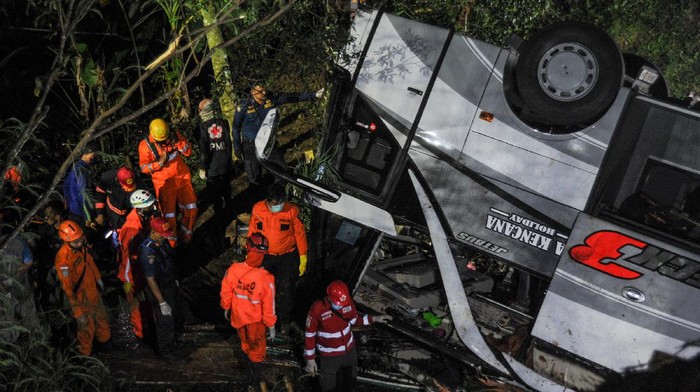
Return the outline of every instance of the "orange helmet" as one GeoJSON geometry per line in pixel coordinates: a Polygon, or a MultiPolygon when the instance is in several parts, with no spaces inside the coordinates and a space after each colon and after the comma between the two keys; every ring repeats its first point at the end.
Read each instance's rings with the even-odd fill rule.
{"type": "Polygon", "coordinates": [[[326,292],[331,303],[337,306],[343,307],[348,306],[351,302],[351,298],[348,286],[344,282],[337,280],[330,283],[327,287],[326,292]]]}
{"type": "Polygon", "coordinates": [[[61,240],[65,242],[72,242],[82,237],[83,235],[83,231],[81,227],[75,222],[70,220],[64,220],[59,226],[58,230],[58,234],[61,240]]]}
{"type": "Polygon", "coordinates": [[[157,118],[152,120],[149,126],[149,130],[150,134],[154,140],[159,141],[163,141],[167,139],[169,135],[169,127],[165,121],[161,118],[157,118]]]}
{"type": "Polygon", "coordinates": [[[246,241],[246,245],[248,252],[252,252],[266,254],[269,249],[269,242],[267,238],[262,234],[257,232],[250,235],[246,241]]]}

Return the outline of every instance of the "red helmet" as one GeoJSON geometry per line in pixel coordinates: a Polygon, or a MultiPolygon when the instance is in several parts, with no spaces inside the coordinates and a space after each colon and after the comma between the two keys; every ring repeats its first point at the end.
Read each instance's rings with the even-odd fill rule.
{"type": "Polygon", "coordinates": [[[329,299],[332,304],[343,307],[350,305],[351,301],[351,298],[348,286],[344,282],[337,280],[330,283],[327,287],[326,291],[329,299]]]}
{"type": "Polygon", "coordinates": [[[269,249],[269,241],[265,236],[258,232],[257,232],[250,235],[246,241],[246,245],[248,252],[253,252],[266,254],[269,249]]]}
{"type": "Polygon", "coordinates": [[[122,167],[117,170],[116,176],[117,180],[123,189],[128,192],[134,191],[136,188],[134,172],[130,169],[126,167],[122,167]]]}
{"type": "Polygon", "coordinates": [[[59,226],[58,230],[58,234],[61,240],[65,242],[71,242],[77,240],[83,236],[83,231],[79,225],[75,222],[70,220],[64,220],[59,226]]]}

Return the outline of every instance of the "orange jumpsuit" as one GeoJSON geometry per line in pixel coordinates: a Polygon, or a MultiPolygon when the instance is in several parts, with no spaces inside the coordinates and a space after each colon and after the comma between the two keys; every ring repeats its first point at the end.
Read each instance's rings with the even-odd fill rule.
{"type": "Polygon", "coordinates": [[[143,339],[143,323],[142,314],[148,314],[148,301],[137,301],[136,296],[146,285],[140,262],[138,261],[140,244],[146,237],[148,232],[136,210],[132,209],[118,233],[119,251],[119,264],[118,277],[121,281],[132,285],[132,290],[125,295],[131,311],[131,321],[136,336],[143,339]]]}
{"type": "MultiPolygon", "coordinates": [[[[231,311],[231,325],[237,329],[241,342],[241,347],[251,361],[257,363],[264,361],[266,353],[265,327],[269,328],[274,326],[277,320],[274,303],[275,291],[274,277],[267,271],[261,268],[252,267],[243,261],[232,265],[227,271],[222,281],[220,306],[224,309],[231,311]]],[[[254,255],[253,257],[262,257],[262,255],[254,255]]]]}
{"type": "Polygon", "coordinates": [[[308,244],[304,224],[298,219],[299,211],[299,207],[290,202],[285,202],[282,211],[274,213],[270,211],[264,200],[255,204],[252,209],[248,236],[256,232],[262,233],[269,240],[269,255],[278,255],[288,253],[297,248],[299,255],[307,255],[308,251],[308,244]]]}
{"type": "Polygon", "coordinates": [[[187,242],[191,239],[197,215],[196,195],[191,183],[191,175],[190,170],[182,156],[191,156],[190,144],[180,132],[174,131],[175,137],[167,139],[162,142],[156,142],[150,135],[139,143],[139,165],[142,172],[151,175],[156,195],[159,201],[160,207],[165,217],[173,228],[177,227],[176,214],[176,207],[180,208],[182,215],[180,230],[180,238],[187,242]],[[166,153],[168,157],[165,163],[162,167],[158,161],[166,153]]]}
{"type": "Polygon", "coordinates": [[[57,253],[55,260],[55,268],[63,289],[69,301],[75,318],[85,317],[87,321],[85,327],[78,327],[77,336],[80,354],[91,355],[93,338],[97,337],[98,342],[105,343],[110,339],[111,335],[106,312],[103,306],[97,282],[101,279],[101,275],[86,247],[76,250],[64,243],[57,253]]]}

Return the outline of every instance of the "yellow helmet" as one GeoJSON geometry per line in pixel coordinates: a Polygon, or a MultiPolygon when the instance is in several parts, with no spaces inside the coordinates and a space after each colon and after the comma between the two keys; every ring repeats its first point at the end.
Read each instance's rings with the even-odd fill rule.
{"type": "Polygon", "coordinates": [[[155,118],[157,119],[152,120],[149,127],[150,134],[154,140],[159,141],[163,141],[167,139],[169,135],[169,128],[167,124],[164,120],[160,118],[155,118]]]}

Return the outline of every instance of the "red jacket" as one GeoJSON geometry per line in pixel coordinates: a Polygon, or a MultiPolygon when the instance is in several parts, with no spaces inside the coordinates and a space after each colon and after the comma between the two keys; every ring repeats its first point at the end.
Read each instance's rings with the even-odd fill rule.
{"type": "Polygon", "coordinates": [[[252,267],[244,262],[231,264],[222,281],[220,306],[226,310],[231,310],[231,325],[237,329],[245,325],[262,321],[268,328],[274,326],[277,320],[275,312],[275,288],[273,275],[264,269],[252,267]]]}
{"type": "Polygon", "coordinates": [[[139,156],[139,165],[142,172],[147,174],[151,174],[155,189],[160,189],[168,179],[175,178],[190,180],[191,176],[189,167],[182,156],[191,156],[191,151],[190,144],[180,132],[175,131],[175,139],[168,139],[161,143],[155,141],[150,135],[145,139],[141,141],[138,148],[139,156]],[[158,162],[159,158],[164,154],[168,154],[168,158],[162,167],[158,162]]]}
{"type": "Polygon", "coordinates": [[[79,250],[72,249],[68,244],[64,243],[56,254],[55,263],[56,272],[71,306],[75,318],[88,314],[94,313],[100,306],[101,297],[97,285],[97,281],[101,280],[101,275],[95,264],[92,256],[85,247],[79,250]]]}
{"type": "Polygon", "coordinates": [[[300,255],[307,255],[308,251],[308,244],[304,225],[299,219],[299,208],[294,204],[289,202],[285,202],[282,211],[275,213],[271,212],[263,200],[255,204],[252,209],[251,218],[249,225],[249,236],[256,232],[260,232],[269,240],[269,254],[275,255],[287,253],[297,248],[300,255]]]}
{"type": "Polygon", "coordinates": [[[118,278],[123,282],[136,283],[140,285],[144,283],[140,263],[138,262],[139,252],[139,248],[143,240],[146,238],[148,231],[143,225],[142,219],[138,214],[136,209],[132,209],[118,233],[119,251],[119,263],[118,278]],[[136,276],[138,282],[134,281],[134,267],[137,271],[136,276]]]}
{"type": "Polygon", "coordinates": [[[370,325],[374,318],[370,315],[363,315],[356,310],[354,302],[338,311],[334,311],[327,299],[314,301],[307,316],[306,322],[304,356],[307,360],[314,359],[317,351],[322,356],[338,356],[343,355],[353,347],[355,343],[351,329],[352,325],[370,325]]]}

